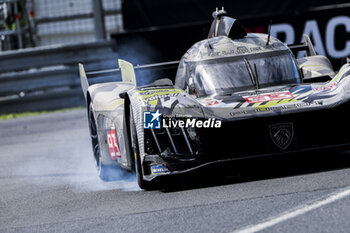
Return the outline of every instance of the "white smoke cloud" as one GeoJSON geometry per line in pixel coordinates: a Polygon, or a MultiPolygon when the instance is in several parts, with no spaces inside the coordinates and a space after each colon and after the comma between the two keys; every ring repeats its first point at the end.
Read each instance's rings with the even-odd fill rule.
{"type": "MultiPolygon", "coordinates": [[[[21,147],[14,150],[12,145],[6,146],[2,146],[1,151],[12,157],[11,164],[8,164],[9,169],[6,173],[6,177],[13,178],[21,182],[41,186],[54,187],[65,186],[76,192],[83,192],[109,190],[140,191],[135,174],[125,171],[121,168],[114,170],[113,175],[116,181],[108,182],[102,181],[98,176],[93,157],[85,110],[79,110],[79,119],[68,122],[74,126],[67,126],[60,121],[61,129],[55,128],[43,127],[38,128],[38,125],[28,125],[28,135],[23,135],[24,133],[16,139],[21,141],[21,147]]],[[[71,115],[72,112],[62,113],[62,119],[64,114],[71,115]]]]}

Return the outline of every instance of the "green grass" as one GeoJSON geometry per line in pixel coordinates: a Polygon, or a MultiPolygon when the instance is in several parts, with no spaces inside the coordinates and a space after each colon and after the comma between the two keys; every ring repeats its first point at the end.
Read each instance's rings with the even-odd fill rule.
{"type": "Polygon", "coordinates": [[[73,108],[68,108],[55,110],[41,111],[28,112],[18,113],[12,113],[4,114],[0,115],[0,120],[5,120],[19,118],[25,117],[38,115],[50,113],[65,112],[78,109],[82,109],[85,107],[75,107],[73,108]]]}

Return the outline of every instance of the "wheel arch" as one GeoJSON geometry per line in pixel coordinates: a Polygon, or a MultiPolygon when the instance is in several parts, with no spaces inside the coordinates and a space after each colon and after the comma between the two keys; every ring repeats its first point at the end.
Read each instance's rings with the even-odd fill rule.
{"type": "Polygon", "coordinates": [[[91,101],[91,96],[89,92],[90,91],[87,91],[86,96],[86,105],[87,113],[89,116],[89,112],[90,104],[92,100],[91,101]]]}
{"type": "Polygon", "coordinates": [[[131,117],[130,110],[131,103],[130,98],[130,97],[126,92],[124,103],[124,137],[128,140],[125,140],[128,153],[128,163],[130,166],[131,170],[135,171],[135,159],[133,153],[132,155],[131,142],[130,121],[130,115],[131,117]]]}

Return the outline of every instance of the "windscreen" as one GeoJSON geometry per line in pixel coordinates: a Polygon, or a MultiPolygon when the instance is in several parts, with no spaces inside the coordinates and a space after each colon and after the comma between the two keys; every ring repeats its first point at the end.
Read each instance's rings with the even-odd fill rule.
{"type": "Polygon", "coordinates": [[[215,93],[220,94],[229,94],[235,91],[239,91],[248,90],[256,88],[253,83],[251,75],[249,73],[249,65],[252,72],[257,78],[258,83],[260,87],[270,86],[283,84],[300,83],[300,78],[293,59],[288,51],[279,51],[275,52],[252,55],[209,60],[199,62],[195,67],[195,79],[194,81],[197,93],[197,96],[203,96],[210,95],[215,93]],[[245,62],[245,58],[248,64],[245,62]]]}

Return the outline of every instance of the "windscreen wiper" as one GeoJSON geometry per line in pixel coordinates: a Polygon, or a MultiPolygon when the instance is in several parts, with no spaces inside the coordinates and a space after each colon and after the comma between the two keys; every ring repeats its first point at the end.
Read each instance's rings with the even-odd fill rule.
{"type": "Polygon", "coordinates": [[[259,89],[258,75],[257,74],[256,64],[254,64],[255,74],[254,74],[251,66],[249,62],[246,58],[244,58],[245,64],[249,75],[252,83],[255,88],[258,89],[259,89]]]}

